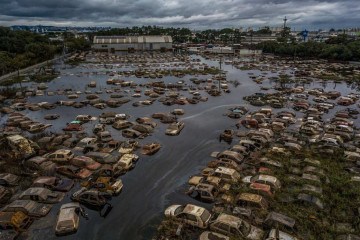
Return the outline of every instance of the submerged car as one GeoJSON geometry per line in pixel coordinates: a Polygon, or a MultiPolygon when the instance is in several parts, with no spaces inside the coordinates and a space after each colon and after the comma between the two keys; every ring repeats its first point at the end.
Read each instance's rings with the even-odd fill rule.
{"type": "Polygon", "coordinates": [[[2,211],[7,212],[13,212],[20,211],[31,217],[43,217],[47,215],[51,209],[53,205],[39,203],[31,200],[15,200],[15,201],[9,204],[2,209],[2,211]]]}
{"type": "Polygon", "coordinates": [[[74,201],[79,202],[83,204],[86,204],[97,207],[102,207],[108,204],[108,199],[111,198],[111,195],[107,193],[104,193],[100,191],[96,190],[88,190],[85,188],[81,188],[81,189],[72,194],[71,199],[74,201]]]}
{"type": "Polygon", "coordinates": [[[0,176],[0,185],[5,186],[13,186],[17,185],[20,179],[20,177],[16,175],[9,173],[1,173],[0,176]]]}
{"type": "Polygon", "coordinates": [[[60,209],[59,212],[55,229],[55,234],[58,235],[64,235],[72,233],[74,233],[78,230],[79,224],[80,215],[83,211],[83,209],[81,208],[79,203],[75,202],[76,203],[71,203],[63,204],[60,209]]]}
{"type": "Polygon", "coordinates": [[[162,146],[158,143],[152,143],[144,145],[141,151],[142,154],[147,155],[152,155],[159,151],[161,147],[162,146]]]}
{"type": "Polygon", "coordinates": [[[184,127],[184,122],[174,122],[176,123],[171,123],[166,130],[165,134],[167,135],[174,136],[179,134],[184,127]]]}
{"type": "Polygon", "coordinates": [[[43,177],[39,177],[33,181],[32,187],[42,187],[47,188],[51,190],[56,191],[66,192],[70,190],[74,185],[74,181],[70,179],[61,178],[57,177],[45,176],[41,176],[43,177]]]}
{"type": "Polygon", "coordinates": [[[23,232],[27,230],[34,220],[24,213],[20,211],[15,211],[17,212],[0,212],[0,229],[12,229],[18,232],[23,232]]]}
{"type": "Polygon", "coordinates": [[[221,213],[210,225],[210,229],[213,231],[222,233],[226,235],[248,239],[255,240],[262,239],[264,235],[264,233],[261,229],[249,224],[249,223],[235,216],[230,215],[223,213],[221,213]]]}
{"type": "Polygon", "coordinates": [[[98,177],[95,181],[91,180],[82,184],[83,186],[88,188],[91,189],[95,189],[102,192],[106,192],[112,195],[118,195],[122,191],[123,185],[121,178],[113,182],[111,177],[98,177]]]}
{"type": "Polygon", "coordinates": [[[168,207],[165,211],[165,216],[168,217],[175,218],[175,219],[198,228],[206,229],[207,228],[211,218],[211,213],[207,210],[205,208],[190,204],[188,204],[184,206],[182,205],[172,205],[168,207]]]}
{"type": "Polygon", "coordinates": [[[31,200],[42,203],[56,203],[62,201],[65,195],[64,193],[56,192],[50,190],[45,188],[39,187],[31,187],[26,190],[20,194],[19,199],[22,200],[31,200]]]}
{"type": "Polygon", "coordinates": [[[89,177],[90,175],[91,177],[92,172],[85,168],[81,168],[76,166],[70,165],[63,165],[65,166],[60,166],[56,168],[56,171],[61,174],[67,176],[71,178],[77,178],[84,179],[89,177]]]}

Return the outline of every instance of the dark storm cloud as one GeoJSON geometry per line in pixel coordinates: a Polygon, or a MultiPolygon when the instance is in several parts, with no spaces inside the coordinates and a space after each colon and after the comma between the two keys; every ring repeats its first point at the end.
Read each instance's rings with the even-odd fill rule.
{"type": "Polygon", "coordinates": [[[358,0],[304,0],[300,1],[294,0],[208,0],[19,0],[15,1],[3,0],[0,3],[0,24],[12,25],[17,24],[41,24],[64,25],[77,25],[81,26],[96,25],[124,26],[145,25],[182,26],[194,28],[207,28],[250,26],[262,26],[266,25],[275,26],[280,25],[284,16],[288,17],[290,25],[295,27],[312,26],[356,26],[360,20],[358,0]]]}

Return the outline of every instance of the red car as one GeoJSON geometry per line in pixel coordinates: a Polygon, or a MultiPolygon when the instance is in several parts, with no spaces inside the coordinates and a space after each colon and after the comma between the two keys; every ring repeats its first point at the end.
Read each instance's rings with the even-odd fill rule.
{"type": "Polygon", "coordinates": [[[83,127],[79,124],[68,124],[64,129],[63,127],[63,131],[82,131],[83,129],[83,127]]]}
{"type": "Polygon", "coordinates": [[[66,165],[64,166],[60,166],[56,168],[56,171],[60,174],[67,176],[71,178],[76,178],[85,179],[91,176],[92,174],[92,172],[85,168],[82,168],[70,165],[66,165]]]}

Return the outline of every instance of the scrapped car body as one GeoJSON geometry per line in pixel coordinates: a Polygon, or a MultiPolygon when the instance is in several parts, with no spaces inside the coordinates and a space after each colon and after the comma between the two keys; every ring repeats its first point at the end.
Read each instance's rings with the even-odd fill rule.
{"type": "Polygon", "coordinates": [[[20,178],[19,176],[9,173],[0,173],[0,185],[5,186],[13,186],[18,185],[20,178]]]}
{"type": "Polygon", "coordinates": [[[18,135],[11,135],[13,136],[9,136],[6,138],[8,143],[13,150],[20,153],[21,154],[26,158],[28,158],[32,156],[36,153],[36,151],[34,147],[34,143],[30,140],[27,139],[22,136],[18,135]]]}
{"type": "Polygon", "coordinates": [[[100,152],[107,153],[112,153],[114,151],[118,150],[121,145],[121,142],[116,140],[112,140],[108,142],[100,151],[100,152]]]}
{"type": "Polygon", "coordinates": [[[138,137],[142,136],[144,135],[140,132],[132,129],[124,129],[122,132],[122,136],[126,138],[140,138],[138,137]]]}
{"type": "Polygon", "coordinates": [[[20,211],[31,217],[42,217],[46,216],[49,212],[51,210],[52,206],[48,204],[44,204],[40,203],[30,200],[16,200],[11,203],[5,206],[2,210],[2,211],[7,212],[13,212],[20,211]]]}
{"type": "Polygon", "coordinates": [[[211,218],[211,213],[207,210],[204,208],[195,205],[189,204],[188,204],[184,206],[180,205],[173,205],[168,207],[165,211],[165,216],[168,217],[175,218],[175,219],[190,225],[196,227],[203,229],[207,228],[211,218]]]}
{"type": "Polygon", "coordinates": [[[33,182],[33,183],[31,187],[38,187],[47,188],[53,191],[57,191],[66,192],[70,190],[74,185],[74,181],[70,179],[63,179],[58,177],[54,177],[48,176],[50,177],[44,176],[43,176],[36,178],[33,182]]]}
{"type": "Polygon", "coordinates": [[[214,157],[218,159],[228,159],[236,161],[238,163],[242,163],[244,159],[244,156],[234,151],[226,150],[222,152],[215,152],[211,153],[211,157],[214,157]]]}
{"type": "Polygon", "coordinates": [[[212,175],[212,176],[222,178],[225,182],[234,183],[240,180],[240,174],[234,169],[223,167],[217,167],[212,175]]]}
{"type": "Polygon", "coordinates": [[[65,149],[61,149],[51,153],[43,156],[50,160],[56,163],[61,163],[65,164],[70,162],[69,161],[74,157],[74,154],[69,150],[65,149]]]}
{"type": "Polygon", "coordinates": [[[251,207],[251,208],[267,210],[268,208],[268,203],[265,199],[265,198],[257,194],[245,193],[241,193],[236,197],[236,201],[239,206],[244,207],[251,207]]]}
{"type": "Polygon", "coordinates": [[[149,143],[151,144],[147,144],[142,147],[141,153],[144,155],[152,155],[159,151],[161,147],[162,146],[158,143],[149,143]]]}
{"type": "Polygon", "coordinates": [[[204,232],[200,235],[198,240],[215,240],[213,239],[220,240],[230,240],[230,237],[226,236],[222,234],[208,231],[206,231],[204,232]]]}
{"type": "Polygon", "coordinates": [[[31,187],[26,190],[20,194],[19,199],[22,200],[31,200],[42,203],[56,203],[62,201],[65,195],[64,193],[56,192],[54,192],[48,189],[39,187],[31,187]]]}
{"type": "Polygon", "coordinates": [[[81,185],[90,189],[95,189],[102,192],[106,192],[112,195],[116,195],[120,194],[123,188],[123,184],[121,179],[114,181],[110,180],[113,178],[109,177],[99,177],[94,181],[90,180],[81,185]]]}
{"type": "Polygon", "coordinates": [[[135,165],[134,163],[136,158],[130,155],[134,155],[137,156],[134,154],[124,154],[126,155],[122,156],[120,160],[115,164],[114,164],[113,168],[119,170],[123,172],[129,171],[135,167],[135,165]]]}
{"type": "Polygon", "coordinates": [[[56,168],[56,171],[60,174],[64,175],[68,177],[73,178],[85,179],[91,176],[92,174],[92,172],[85,168],[83,168],[71,165],[63,165],[65,166],[60,166],[56,168]]]}
{"type": "Polygon", "coordinates": [[[76,156],[70,160],[70,163],[75,166],[83,168],[87,168],[88,170],[93,171],[99,169],[101,166],[101,164],[93,160],[92,158],[84,156],[76,156]]]}
{"type": "Polygon", "coordinates": [[[78,230],[79,224],[80,215],[83,210],[82,209],[79,203],[75,202],[76,203],[71,203],[63,204],[60,209],[59,212],[55,228],[55,234],[58,235],[65,235],[69,234],[74,233],[78,230]]]}
{"type": "Polygon", "coordinates": [[[270,185],[272,188],[277,189],[277,190],[281,188],[281,184],[279,180],[276,177],[268,175],[262,174],[252,177],[250,176],[248,176],[242,179],[244,183],[258,183],[270,185]]]}
{"type": "Polygon", "coordinates": [[[179,135],[179,134],[184,127],[185,123],[183,122],[174,122],[176,123],[171,123],[166,130],[165,134],[168,135],[172,136],[179,135]]]}
{"type": "Polygon", "coordinates": [[[118,130],[120,130],[128,128],[134,125],[133,124],[133,123],[130,122],[125,120],[120,120],[116,121],[115,123],[113,123],[112,127],[118,130]]]}
{"type": "Polygon", "coordinates": [[[217,232],[219,232],[229,236],[239,237],[247,239],[255,240],[262,239],[264,235],[264,233],[261,229],[249,224],[249,223],[235,216],[226,214],[225,213],[221,213],[210,225],[210,230],[217,232]]]}
{"type": "Polygon", "coordinates": [[[86,204],[97,207],[102,207],[109,203],[107,199],[112,195],[102,193],[102,192],[95,190],[88,190],[85,188],[81,188],[81,189],[72,194],[71,199],[74,201],[84,204],[86,204]]]}
{"type": "Polygon", "coordinates": [[[0,228],[5,230],[6,229],[13,229],[18,232],[23,232],[27,230],[29,228],[33,221],[34,220],[22,212],[18,211],[16,212],[0,212],[0,228]]]}
{"type": "Polygon", "coordinates": [[[216,188],[212,185],[203,183],[201,183],[195,186],[191,186],[189,190],[188,189],[187,194],[193,198],[197,199],[201,201],[208,202],[213,202],[215,201],[217,196],[218,196],[218,192],[216,188]]]}
{"type": "Polygon", "coordinates": [[[298,238],[287,233],[279,230],[277,229],[271,229],[267,238],[265,239],[268,240],[279,240],[277,239],[284,240],[299,240],[298,238]]]}
{"type": "Polygon", "coordinates": [[[288,231],[293,231],[295,226],[296,221],[292,218],[285,215],[281,213],[275,212],[270,212],[267,216],[264,222],[264,224],[268,227],[275,228],[281,226],[284,228],[290,230],[288,231]]]}
{"type": "Polygon", "coordinates": [[[139,143],[137,141],[133,140],[127,140],[129,141],[125,141],[122,145],[121,143],[121,146],[118,151],[121,154],[126,154],[131,153],[138,147],[139,143]]]}
{"type": "Polygon", "coordinates": [[[43,131],[48,128],[52,126],[52,124],[48,124],[36,123],[38,124],[33,124],[29,125],[26,129],[29,133],[38,133],[43,131]]]}
{"type": "Polygon", "coordinates": [[[90,158],[102,164],[112,164],[116,162],[117,162],[117,158],[114,156],[108,153],[92,152],[87,152],[85,156],[90,158]]]}
{"type": "Polygon", "coordinates": [[[63,131],[82,131],[84,130],[82,126],[80,125],[82,124],[76,123],[69,123],[69,125],[68,123],[64,129],[63,127],[63,131]]]}

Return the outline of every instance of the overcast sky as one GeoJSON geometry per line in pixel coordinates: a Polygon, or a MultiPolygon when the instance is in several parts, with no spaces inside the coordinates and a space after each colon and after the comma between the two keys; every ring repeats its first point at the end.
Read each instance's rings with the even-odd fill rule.
{"type": "Polygon", "coordinates": [[[39,24],[46,25],[69,26],[106,26],[117,27],[151,25],[182,27],[188,27],[192,29],[235,27],[256,27],[268,25],[273,27],[280,26],[283,18],[287,15],[289,27],[300,29],[312,29],[325,28],[360,27],[360,0],[229,0],[0,0],[0,25],[35,25],[39,24]]]}

